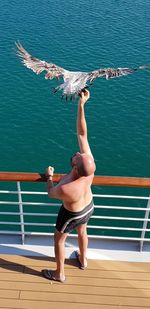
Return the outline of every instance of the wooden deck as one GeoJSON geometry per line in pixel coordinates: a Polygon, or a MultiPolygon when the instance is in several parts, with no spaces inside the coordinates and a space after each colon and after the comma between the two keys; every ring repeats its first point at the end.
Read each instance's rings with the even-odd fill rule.
{"type": "Polygon", "coordinates": [[[75,260],[66,260],[66,275],[67,279],[65,283],[58,283],[47,280],[41,276],[41,269],[46,268],[55,268],[55,263],[53,259],[42,257],[29,257],[9,255],[0,255],[0,308],[18,308],[41,309],[59,308],[64,309],[68,308],[75,309],[125,309],[150,308],[150,263],[136,263],[109,261],[105,261],[89,260],[89,266],[87,270],[83,271],[78,269],[75,260]]]}

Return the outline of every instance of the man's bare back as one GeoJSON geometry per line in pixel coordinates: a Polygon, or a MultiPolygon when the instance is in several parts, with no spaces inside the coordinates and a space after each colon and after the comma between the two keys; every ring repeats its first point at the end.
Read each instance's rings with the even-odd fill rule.
{"type": "Polygon", "coordinates": [[[92,199],[92,195],[91,186],[93,178],[93,174],[87,177],[82,177],[74,180],[72,177],[71,173],[69,173],[62,177],[58,185],[60,188],[61,194],[62,192],[61,198],[63,202],[64,207],[68,210],[73,212],[77,212],[82,210],[90,203],[92,199]]]}

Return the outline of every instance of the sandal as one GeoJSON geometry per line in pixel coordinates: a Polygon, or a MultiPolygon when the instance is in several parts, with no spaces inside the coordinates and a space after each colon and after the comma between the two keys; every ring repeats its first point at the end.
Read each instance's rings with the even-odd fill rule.
{"type": "Polygon", "coordinates": [[[87,264],[86,266],[81,263],[79,258],[80,256],[78,251],[77,250],[73,253],[75,253],[75,256],[77,260],[79,268],[82,270],[85,270],[87,268],[87,264]]]}
{"type": "Polygon", "coordinates": [[[51,270],[45,269],[44,268],[41,272],[43,276],[44,277],[49,280],[51,280],[63,283],[66,279],[65,276],[63,280],[61,279],[56,278],[53,274],[53,271],[51,270]]]}

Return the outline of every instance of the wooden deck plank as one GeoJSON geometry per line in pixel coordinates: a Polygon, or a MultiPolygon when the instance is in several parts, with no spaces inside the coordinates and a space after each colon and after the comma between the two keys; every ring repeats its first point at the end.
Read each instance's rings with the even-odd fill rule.
{"type": "MultiPolygon", "coordinates": [[[[2,289],[4,290],[0,290],[0,299],[3,298],[7,298],[8,300],[8,298],[12,299],[13,298],[18,299],[20,294],[20,291],[18,290],[14,290],[4,289],[6,290],[2,289]]],[[[1,305],[1,300],[0,303],[1,305]]]]}
{"type": "MultiPolygon", "coordinates": [[[[85,299],[85,295],[79,294],[70,293],[70,294],[59,293],[59,301],[62,302],[70,303],[70,302],[78,304],[84,303],[83,304],[101,304],[107,305],[105,304],[112,305],[121,305],[136,306],[141,308],[144,307],[149,307],[150,303],[150,298],[147,299],[143,297],[128,297],[112,296],[111,294],[111,297],[100,295],[86,295],[85,299]]],[[[20,297],[20,299],[34,300],[55,302],[57,298],[57,297],[56,293],[50,293],[40,292],[42,293],[36,292],[30,292],[22,291],[20,297]]]]}
{"type": "MultiPolygon", "coordinates": [[[[122,271],[122,270],[130,272],[130,271],[147,272],[145,273],[150,272],[150,263],[129,262],[108,261],[98,260],[88,260],[88,265],[89,269],[100,269],[111,271],[122,271]]],[[[53,267],[54,263],[54,258],[49,258],[44,256],[42,257],[36,257],[9,255],[0,255],[0,266],[6,264],[11,264],[22,265],[32,267],[32,266],[43,267],[53,267]]],[[[72,268],[76,267],[76,264],[74,259],[70,260],[66,259],[65,264],[66,269],[68,268],[72,268]]]]}
{"type": "MultiPolygon", "coordinates": [[[[71,276],[75,276],[77,275],[83,277],[89,277],[93,276],[95,278],[106,278],[110,279],[115,277],[118,278],[125,280],[142,280],[147,281],[145,280],[150,280],[150,272],[144,273],[146,272],[131,271],[131,272],[123,270],[121,271],[115,270],[117,271],[112,271],[97,269],[89,269],[89,268],[84,272],[78,271],[78,268],[69,268],[71,269],[66,269],[66,275],[70,274],[71,276]]],[[[35,272],[41,272],[41,267],[35,267],[31,269],[27,267],[25,267],[24,270],[24,272],[29,274],[30,273],[34,274],[34,270],[35,272]]],[[[54,264],[53,267],[51,268],[54,268],[54,264]]]]}
{"type": "Polygon", "coordinates": [[[0,255],[0,266],[10,264],[16,265],[33,266],[40,266],[42,267],[48,265],[52,263],[53,265],[54,261],[54,258],[40,257],[25,256],[7,255],[0,255]]]}
{"type": "Polygon", "coordinates": [[[8,264],[10,265],[0,266],[0,274],[14,272],[24,272],[25,266],[21,265],[14,265],[8,264]]]}
{"type": "Polygon", "coordinates": [[[101,261],[89,260],[89,269],[82,271],[77,268],[76,261],[67,261],[66,270],[67,281],[63,284],[47,280],[41,276],[41,269],[46,267],[54,269],[55,265],[54,259],[49,260],[42,257],[38,258],[34,257],[6,256],[0,256],[0,309],[5,308],[13,309],[14,308],[26,309],[41,308],[41,306],[45,309],[52,307],[53,308],[63,309],[69,306],[76,309],[139,309],[150,308],[150,267],[148,263],[134,263],[110,261],[101,261]]]}
{"type": "MultiPolygon", "coordinates": [[[[111,287],[122,287],[126,288],[130,287],[141,288],[150,289],[150,281],[138,280],[123,280],[116,278],[115,277],[110,279],[104,278],[93,278],[77,276],[68,276],[65,284],[72,285],[84,285],[85,287],[90,286],[97,286],[102,287],[100,286],[111,287]]],[[[43,283],[47,280],[38,274],[39,275],[31,275],[20,273],[15,273],[17,274],[11,273],[4,273],[6,274],[2,277],[3,281],[22,282],[26,282],[34,284],[37,283],[43,283]]]]}
{"type": "MultiPolygon", "coordinates": [[[[96,278],[102,278],[100,279],[106,278],[110,279],[115,277],[116,278],[125,280],[138,280],[149,281],[150,279],[150,272],[144,273],[146,272],[131,271],[131,272],[123,270],[121,271],[112,271],[96,269],[87,269],[84,273],[80,271],[79,272],[77,267],[72,268],[66,269],[66,275],[70,274],[72,276],[90,277],[92,276],[96,278]]],[[[27,274],[29,274],[36,275],[41,273],[42,267],[38,266],[30,268],[22,265],[10,265],[12,264],[5,265],[4,264],[0,266],[0,271],[1,275],[2,273],[19,272],[17,273],[23,272],[27,274]]],[[[52,267],[53,270],[54,268],[55,264],[53,262],[52,267]]],[[[50,269],[50,265],[47,266],[49,266],[50,269]]]]}
{"type": "Polygon", "coordinates": [[[125,288],[117,287],[118,288],[112,287],[107,287],[107,288],[102,286],[98,287],[92,286],[84,286],[79,285],[79,286],[63,284],[64,285],[51,282],[53,283],[48,282],[47,284],[43,284],[37,283],[36,284],[25,282],[13,282],[9,281],[3,282],[5,281],[0,281],[0,289],[3,290],[7,289],[10,290],[33,291],[31,292],[47,292],[49,293],[54,292],[59,294],[60,293],[72,293],[72,291],[76,294],[91,295],[89,294],[95,295],[120,296],[137,297],[141,297],[150,298],[150,289],[125,288]]]}
{"type": "MultiPolygon", "coordinates": [[[[121,304],[117,305],[99,304],[80,304],[69,302],[56,302],[38,301],[18,300],[8,300],[4,299],[1,304],[4,308],[27,309],[25,308],[35,309],[41,309],[42,306],[45,309],[53,308],[58,309],[64,309],[68,308],[68,305],[72,309],[116,309],[141,309],[141,307],[137,306],[122,306],[121,304]]],[[[142,309],[147,308],[149,309],[149,305],[148,307],[143,307],[142,305],[142,309]]]]}

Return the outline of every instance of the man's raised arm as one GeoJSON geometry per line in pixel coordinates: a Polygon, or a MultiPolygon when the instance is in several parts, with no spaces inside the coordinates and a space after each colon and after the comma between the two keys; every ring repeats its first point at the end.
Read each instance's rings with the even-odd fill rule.
{"type": "Polygon", "coordinates": [[[90,96],[90,94],[88,90],[85,90],[81,92],[81,96],[79,100],[78,106],[77,123],[77,134],[80,151],[80,153],[84,153],[88,154],[93,157],[89,144],[88,140],[87,125],[85,116],[84,105],[86,103],[90,96]]]}

